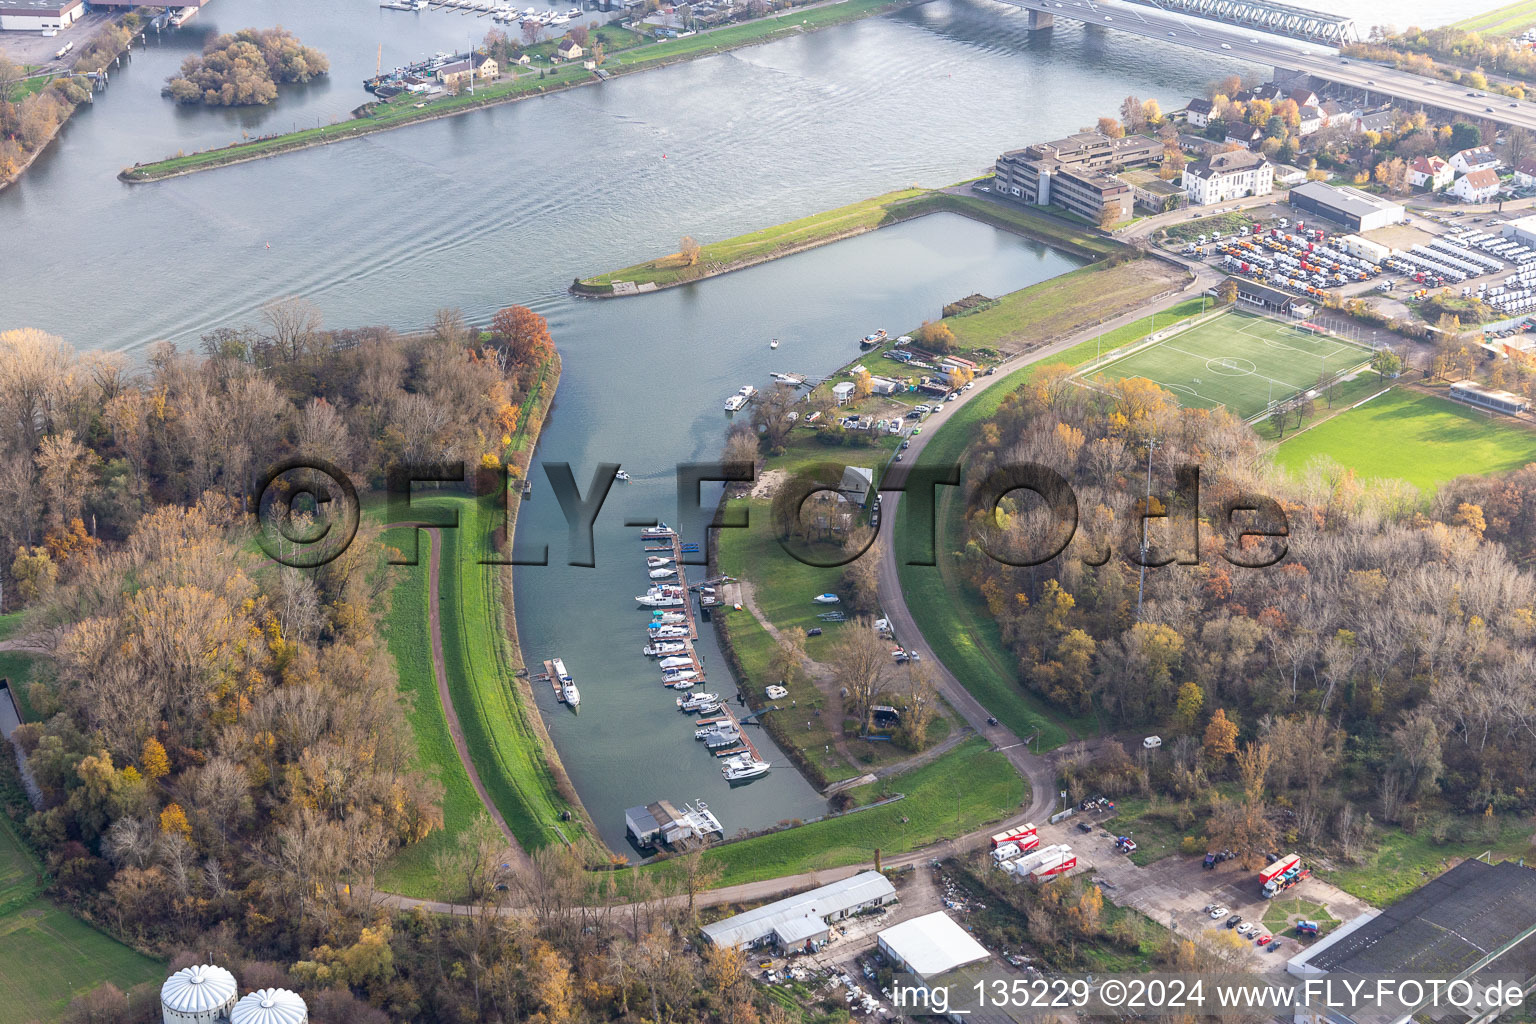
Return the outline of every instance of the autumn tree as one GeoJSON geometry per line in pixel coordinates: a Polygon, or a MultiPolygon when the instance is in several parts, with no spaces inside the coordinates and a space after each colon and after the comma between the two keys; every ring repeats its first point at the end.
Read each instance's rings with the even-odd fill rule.
{"type": "Polygon", "coordinates": [[[684,267],[695,267],[699,261],[702,247],[692,236],[686,235],[681,238],[679,253],[684,267]]]}
{"type": "Polygon", "coordinates": [[[1217,708],[1205,728],[1203,747],[1207,756],[1217,760],[1222,760],[1236,752],[1236,742],[1238,727],[1227,718],[1224,708],[1217,708]]]}
{"type": "Polygon", "coordinates": [[[942,321],[925,321],[914,334],[914,338],[922,347],[936,353],[943,354],[948,352],[955,346],[956,340],[952,329],[942,321]]]}
{"type": "Polygon", "coordinates": [[[499,343],[507,347],[514,363],[526,367],[536,367],[553,356],[554,348],[546,319],[525,306],[516,305],[500,309],[492,318],[492,336],[499,343]]]}
{"type": "Polygon", "coordinates": [[[872,621],[866,618],[851,619],[843,628],[832,650],[830,659],[836,683],[844,690],[850,715],[860,723],[861,730],[866,731],[870,728],[873,705],[881,702],[887,691],[890,656],[888,645],[873,627],[872,621]]]}
{"type": "Polygon", "coordinates": [[[1193,681],[1189,681],[1180,686],[1176,702],[1176,714],[1181,725],[1186,729],[1192,729],[1204,702],[1204,694],[1199,684],[1193,681]]]}
{"type": "Polygon", "coordinates": [[[914,750],[922,750],[927,746],[929,731],[940,710],[940,698],[929,668],[925,662],[908,662],[909,686],[903,716],[902,725],[909,742],[914,750]]]}
{"type": "Polygon", "coordinates": [[[1222,305],[1232,305],[1236,303],[1238,294],[1238,284],[1233,278],[1226,278],[1217,286],[1216,295],[1217,302],[1222,305]]]}
{"type": "Polygon", "coordinates": [[[1133,95],[1128,95],[1122,102],[1120,109],[1121,120],[1126,134],[1134,134],[1141,131],[1145,127],[1146,117],[1144,106],[1141,100],[1133,95]]]}
{"type": "Polygon", "coordinates": [[[1125,130],[1119,121],[1112,117],[1104,116],[1097,119],[1097,131],[1111,138],[1120,138],[1124,136],[1125,130]]]}
{"type": "Polygon", "coordinates": [[[171,767],[167,753],[162,743],[152,736],[145,739],[140,758],[140,765],[145,776],[151,780],[158,780],[169,774],[171,767]]]}

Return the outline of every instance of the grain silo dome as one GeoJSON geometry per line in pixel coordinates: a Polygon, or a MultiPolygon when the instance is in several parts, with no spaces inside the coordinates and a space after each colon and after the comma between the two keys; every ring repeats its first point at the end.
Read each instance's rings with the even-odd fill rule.
{"type": "Polygon", "coordinates": [[[307,1024],[307,1006],[303,999],[295,993],[285,989],[273,988],[254,991],[239,1000],[230,1016],[230,1024],[307,1024]]]}
{"type": "Polygon", "coordinates": [[[173,974],[163,983],[161,993],[163,1024],[211,1024],[225,1017],[235,1005],[237,990],[236,979],[229,970],[214,965],[195,965],[183,969],[173,974]]]}

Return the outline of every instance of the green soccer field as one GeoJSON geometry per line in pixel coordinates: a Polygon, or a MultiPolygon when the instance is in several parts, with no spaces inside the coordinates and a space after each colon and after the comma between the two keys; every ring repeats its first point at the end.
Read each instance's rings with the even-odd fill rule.
{"type": "Polygon", "coordinates": [[[1222,405],[1245,419],[1262,413],[1272,401],[1279,402],[1316,385],[1320,379],[1368,362],[1370,349],[1326,334],[1318,334],[1264,317],[1232,311],[1105,365],[1092,374],[1116,381],[1136,377],[1147,379],[1174,393],[1182,405],[1212,408],[1222,405]]]}

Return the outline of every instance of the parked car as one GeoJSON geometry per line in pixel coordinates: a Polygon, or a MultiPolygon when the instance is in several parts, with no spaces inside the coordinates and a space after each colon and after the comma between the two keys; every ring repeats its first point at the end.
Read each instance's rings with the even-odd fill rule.
{"type": "Polygon", "coordinates": [[[1093,826],[1087,822],[1078,822],[1077,825],[1078,830],[1084,833],[1091,833],[1093,830],[1093,826]]]}
{"type": "Polygon", "coordinates": [[[1208,913],[1212,920],[1218,920],[1227,916],[1230,912],[1229,908],[1217,905],[1208,913]]]}
{"type": "Polygon", "coordinates": [[[820,636],[823,632],[822,628],[818,627],[807,630],[807,636],[820,636]]]}
{"type": "Polygon", "coordinates": [[[1256,945],[1262,947],[1271,942],[1272,938],[1271,934],[1267,932],[1263,932],[1256,940],[1256,945]]]}
{"type": "Polygon", "coordinates": [[[903,451],[907,450],[910,446],[910,440],[903,440],[899,446],[899,450],[903,451]]]}
{"type": "Polygon", "coordinates": [[[1162,740],[1160,736],[1153,735],[1144,738],[1143,745],[1145,749],[1154,749],[1159,748],[1162,744],[1162,740]]]}
{"type": "Polygon", "coordinates": [[[1208,870],[1212,869],[1216,866],[1217,860],[1216,854],[1213,852],[1209,852],[1204,856],[1203,868],[1208,870]]]}
{"type": "Polygon", "coordinates": [[[1243,920],[1240,915],[1234,915],[1228,919],[1225,925],[1228,929],[1236,928],[1243,920]]]}

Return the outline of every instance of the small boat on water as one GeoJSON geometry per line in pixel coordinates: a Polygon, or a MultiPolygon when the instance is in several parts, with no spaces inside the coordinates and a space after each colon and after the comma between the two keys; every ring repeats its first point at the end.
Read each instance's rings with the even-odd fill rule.
{"type": "Polygon", "coordinates": [[[669,656],[661,659],[658,664],[664,669],[673,668],[679,668],[685,666],[689,666],[693,664],[693,658],[684,656],[669,656]]]}
{"type": "Polygon", "coordinates": [[[695,693],[684,697],[679,697],[676,701],[678,708],[686,712],[694,712],[709,704],[713,704],[718,708],[720,701],[719,693],[695,693]]]}
{"type": "Polygon", "coordinates": [[[723,723],[719,725],[696,730],[696,739],[703,741],[708,749],[717,750],[731,746],[741,741],[741,730],[733,723],[723,723]]]}
{"type": "Polygon", "coordinates": [[[622,482],[629,482],[631,478],[630,474],[623,470],[618,470],[615,475],[615,479],[622,482]]]}
{"type": "Polygon", "coordinates": [[[779,346],[779,342],[777,338],[773,338],[770,343],[770,349],[777,349],[779,346]]]}
{"type": "Polygon", "coordinates": [[[698,679],[700,675],[699,672],[691,668],[677,669],[663,670],[663,678],[669,685],[675,683],[698,679]]]}
{"type": "Polygon", "coordinates": [[[579,706],[581,699],[579,691],[572,677],[567,671],[562,660],[557,658],[552,661],[560,687],[560,700],[574,709],[579,706]]]}
{"type": "Polygon", "coordinates": [[[676,536],[676,531],[672,529],[663,522],[654,527],[643,529],[640,535],[642,540],[659,539],[669,539],[676,536]]]}
{"type": "Polygon", "coordinates": [[[672,563],[672,558],[661,556],[649,556],[646,560],[648,568],[658,568],[667,566],[672,563]]]}
{"type": "Polygon", "coordinates": [[[658,611],[653,612],[652,623],[656,625],[676,625],[686,623],[687,619],[686,615],[680,612],[672,611],[658,611]]]}
{"type": "Polygon", "coordinates": [[[676,576],[676,568],[654,568],[649,570],[649,576],[653,579],[664,579],[676,576]]]}
{"type": "Polygon", "coordinates": [[[806,379],[803,375],[775,372],[770,375],[775,382],[781,386],[790,387],[798,387],[804,384],[806,379]]]}
{"type": "Polygon", "coordinates": [[[878,344],[886,340],[888,335],[884,328],[865,336],[861,340],[861,345],[866,347],[878,344]]]}
{"type": "Polygon", "coordinates": [[[664,681],[664,685],[675,690],[689,690],[703,683],[703,679],[678,679],[664,681]]]}
{"type": "Polygon", "coordinates": [[[740,410],[752,400],[756,393],[755,386],[745,385],[727,399],[724,405],[725,412],[733,413],[740,410]]]}
{"type": "Polygon", "coordinates": [[[634,599],[642,606],[657,608],[682,607],[685,603],[683,598],[671,595],[659,595],[647,594],[638,596],[634,599]]]}
{"type": "Polygon", "coordinates": [[[650,631],[654,639],[672,639],[681,640],[688,638],[688,630],[686,626],[675,625],[651,626],[650,631]]]}
{"type": "Polygon", "coordinates": [[[687,648],[683,642],[655,642],[642,649],[642,654],[651,657],[660,657],[681,652],[687,648]]]}
{"type": "Polygon", "coordinates": [[[755,758],[748,754],[742,754],[727,759],[722,765],[722,775],[729,782],[736,782],[747,781],[767,774],[771,767],[770,763],[755,758]]]}

